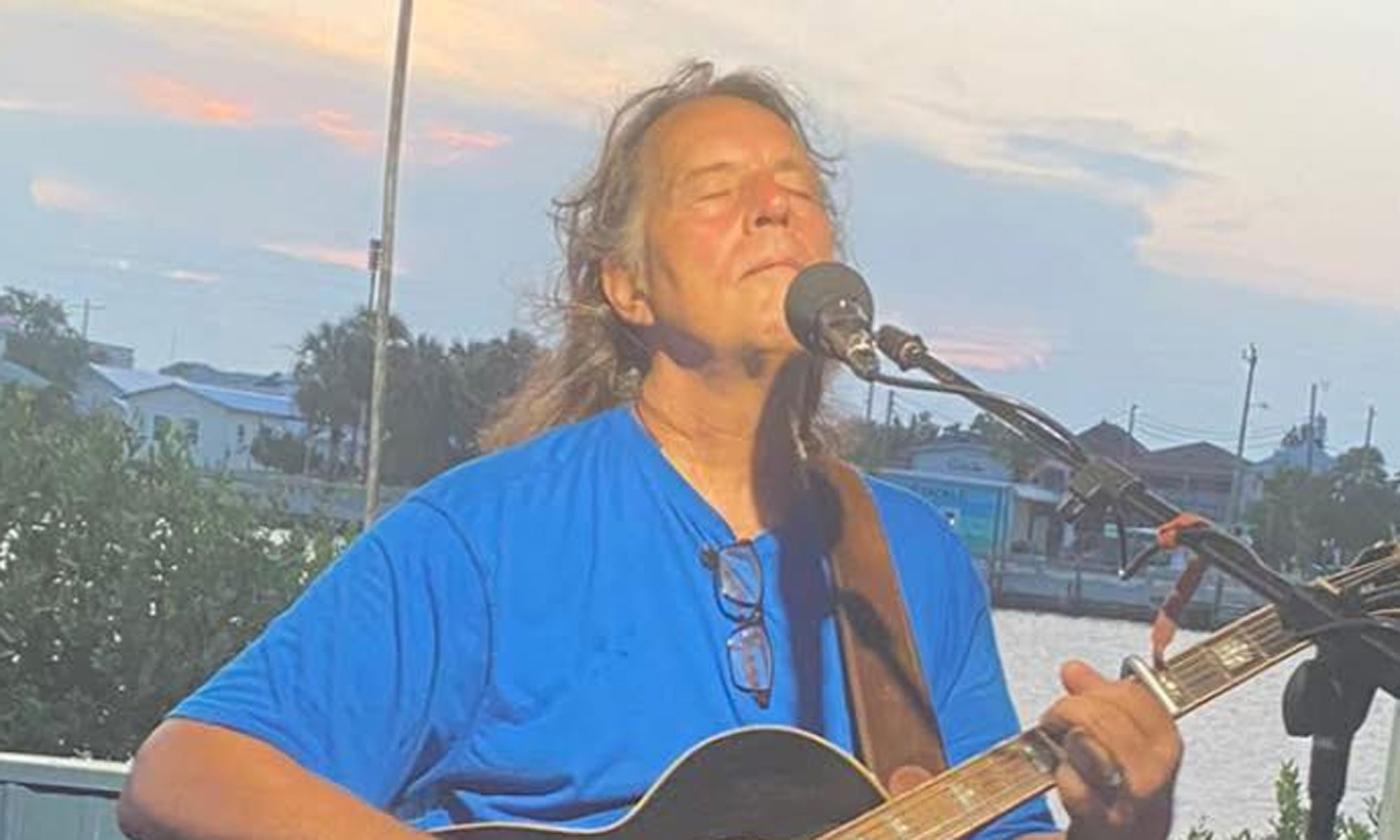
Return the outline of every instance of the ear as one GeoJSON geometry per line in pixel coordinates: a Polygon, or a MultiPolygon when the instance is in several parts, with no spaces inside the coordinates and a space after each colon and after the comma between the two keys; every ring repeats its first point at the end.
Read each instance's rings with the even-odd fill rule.
{"type": "Polygon", "coordinates": [[[643,327],[651,326],[655,321],[655,316],[642,284],[632,269],[623,265],[621,261],[613,258],[607,258],[602,261],[601,272],[601,289],[607,302],[622,321],[632,326],[643,327]]]}

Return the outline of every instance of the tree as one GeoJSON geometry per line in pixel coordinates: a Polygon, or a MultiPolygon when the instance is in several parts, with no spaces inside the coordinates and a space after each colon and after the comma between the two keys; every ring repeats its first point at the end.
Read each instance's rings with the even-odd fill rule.
{"type": "Polygon", "coordinates": [[[1255,545],[1265,559],[1285,570],[1304,575],[1313,575],[1347,560],[1377,540],[1393,538],[1400,523],[1400,493],[1394,480],[1387,477],[1384,458],[1377,449],[1356,448],[1343,453],[1328,473],[1311,475],[1301,470],[1282,470],[1265,481],[1263,497],[1245,515],[1255,534],[1255,545]]]}
{"type": "Polygon", "coordinates": [[[85,344],[81,336],[68,325],[62,303],[56,299],[7,286],[0,296],[0,315],[15,319],[19,331],[6,342],[5,356],[15,362],[70,390],[86,360],[85,344]]]}
{"type": "Polygon", "coordinates": [[[0,743],[10,750],[126,758],[171,705],[204,679],[288,603],[339,547],[339,538],[328,529],[289,522],[236,491],[231,484],[198,472],[171,436],[138,456],[138,440],[119,421],[102,414],[78,416],[65,403],[11,387],[0,392],[0,743]]]}
{"type": "Polygon", "coordinates": [[[989,413],[981,412],[973,420],[970,426],[970,432],[990,447],[995,455],[1011,469],[1015,481],[1022,481],[1029,479],[1032,473],[1046,458],[1040,449],[989,413]]]}
{"type": "MultiPolygon", "coordinates": [[[[362,307],[337,323],[324,322],[304,337],[298,349],[293,374],[297,387],[295,399],[313,434],[321,430],[327,431],[330,446],[325,468],[332,477],[356,473],[360,430],[366,422],[370,396],[374,349],[374,313],[362,307]],[[347,430],[351,437],[351,458],[347,464],[340,461],[347,430]]],[[[409,330],[399,318],[390,316],[388,333],[391,362],[409,340],[409,330]]]]}

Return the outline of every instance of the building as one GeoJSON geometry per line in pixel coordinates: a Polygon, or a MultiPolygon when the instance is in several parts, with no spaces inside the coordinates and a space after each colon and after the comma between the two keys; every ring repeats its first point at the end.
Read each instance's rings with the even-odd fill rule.
{"type": "Polygon", "coordinates": [[[1079,434],[1079,442],[1093,454],[1113,459],[1143,479],[1147,487],[1183,509],[1222,523],[1230,519],[1230,499],[1236,471],[1240,474],[1240,512],[1262,498],[1262,478],[1251,463],[1212,443],[1196,442],[1151,451],[1120,427],[1105,421],[1079,434]]]}
{"type": "Polygon", "coordinates": [[[878,469],[878,476],[919,494],[941,512],[974,555],[984,558],[1021,554],[1057,557],[1064,540],[1065,527],[1054,513],[1061,494],[1054,488],[1014,480],[1010,468],[984,443],[971,435],[940,439],[907,451],[909,469],[878,469]]]}
{"type": "Polygon", "coordinates": [[[184,436],[195,462],[204,468],[249,471],[266,469],[252,458],[251,445],[262,429],[303,436],[307,428],[292,396],[287,394],[214,386],[147,371],[89,364],[78,378],[74,403],[83,411],[109,411],[126,420],[146,444],[169,430],[184,436]]]}

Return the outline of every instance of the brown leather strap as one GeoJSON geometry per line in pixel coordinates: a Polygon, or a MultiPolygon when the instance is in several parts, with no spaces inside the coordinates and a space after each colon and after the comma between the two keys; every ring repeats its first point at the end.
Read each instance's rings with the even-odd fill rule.
{"type": "Polygon", "coordinates": [[[836,598],[836,615],[859,757],[886,788],[897,793],[947,768],[936,716],[928,697],[907,613],[875,506],[863,479],[852,467],[834,458],[821,458],[816,461],[818,489],[826,495],[825,508],[831,512],[831,569],[836,598]]]}

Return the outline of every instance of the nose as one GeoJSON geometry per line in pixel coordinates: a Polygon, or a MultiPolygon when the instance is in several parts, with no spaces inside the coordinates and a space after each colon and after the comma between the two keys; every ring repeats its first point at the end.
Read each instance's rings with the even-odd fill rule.
{"type": "Polygon", "coordinates": [[[755,176],[750,186],[751,195],[750,199],[749,228],[755,229],[772,225],[787,226],[791,210],[791,197],[769,173],[755,176]]]}

